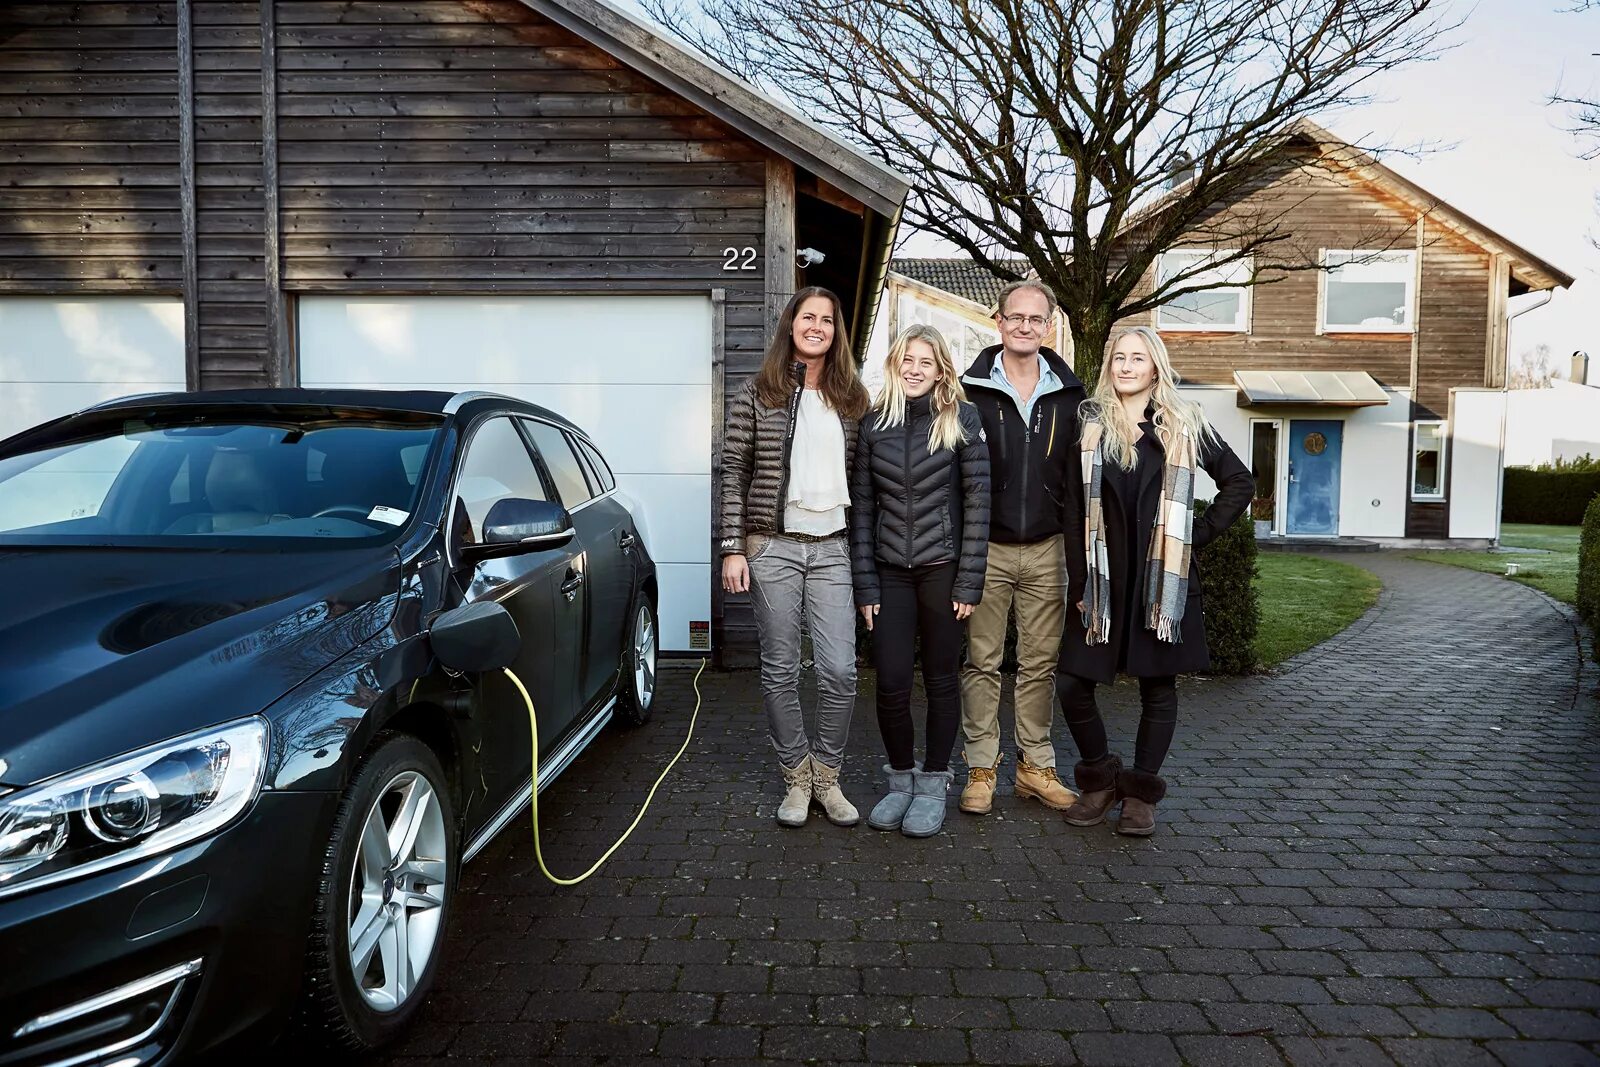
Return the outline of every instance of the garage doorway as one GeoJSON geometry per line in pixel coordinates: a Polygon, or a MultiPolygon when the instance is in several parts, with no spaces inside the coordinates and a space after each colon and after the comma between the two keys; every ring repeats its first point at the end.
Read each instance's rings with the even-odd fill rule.
{"type": "Polygon", "coordinates": [[[709,296],[626,295],[562,296],[307,296],[298,299],[299,362],[302,386],[494,391],[536,403],[566,416],[590,434],[614,470],[620,490],[643,506],[650,551],[658,564],[662,650],[705,651],[710,631],[713,355],[713,309],[709,296]]]}

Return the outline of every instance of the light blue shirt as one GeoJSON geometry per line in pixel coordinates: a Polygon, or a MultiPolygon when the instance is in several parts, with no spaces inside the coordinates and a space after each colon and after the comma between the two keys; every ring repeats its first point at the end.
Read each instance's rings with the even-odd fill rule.
{"type": "Polygon", "coordinates": [[[1025,424],[1031,421],[1033,409],[1040,398],[1063,387],[1063,383],[1051,368],[1042,354],[1036,356],[1039,367],[1039,381],[1030,398],[1025,403],[1006,376],[1004,368],[1004,353],[1000,352],[995,355],[990,375],[991,380],[1012,399],[1022,416],[1025,424]]]}

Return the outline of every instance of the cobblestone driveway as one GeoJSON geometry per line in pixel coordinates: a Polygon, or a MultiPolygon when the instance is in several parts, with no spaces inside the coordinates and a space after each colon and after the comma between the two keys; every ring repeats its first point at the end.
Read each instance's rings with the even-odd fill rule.
{"type": "MultiPolygon", "coordinates": [[[[630,843],[601,874],[575,889],[556,889],[536,873],[528,831],[510,830],[463,874],[440,984],[410,1037],[383,1062],[868,1061],[877,1063],[1294,1064],[1600,1064],[1600,711],[1568,618],[1534,592],[1489,575],[1386,556],[1363,559],[1387,584],[1377,608],[1346,633],[1263,678],[1185,681],[1162,826],[1151,840],[1118,839],[1106,826],[1081,831],[1009,795],[1009,752],[995,815],[977,820],[953,811],[945,835],[925,842],[821,823],[784,832],[770,818],[778,793],[754,674],[706,675],[699,736],[630,843]]],[[[548,861],[559,873],[579,870],[624,827],[655,773],[680,741],[692,700],[689,671],[668,670],[657,722],[639,734],[608,733],[543,798],[548,861]]],[[[874,795],[879,750],[866,671],[845,775],[848,794],[865,809],[874,795]]],[[[1136,690],[1118,685],[1108,721],[1125,754],[1132,747],[1136,690]]],[[[1062,767],[1075,758],[1058,719],[1062,767]]]]}

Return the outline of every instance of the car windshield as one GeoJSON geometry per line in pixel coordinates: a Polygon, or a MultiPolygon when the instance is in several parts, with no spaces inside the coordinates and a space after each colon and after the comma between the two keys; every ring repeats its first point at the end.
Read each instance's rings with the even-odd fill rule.
{"type": "Polygon", "coordinates": [[[274,408],[270,413],[242,413],[238,410],[184,409],[141,413],[135,418],[107,415],[64,424],[36,445],[24,438],[0,457],[0,546],[96,545],[262,549],[330,544],[367,545],[394,540],[415,510],[422,472],[443,419],[427,414],[274,408]]]}

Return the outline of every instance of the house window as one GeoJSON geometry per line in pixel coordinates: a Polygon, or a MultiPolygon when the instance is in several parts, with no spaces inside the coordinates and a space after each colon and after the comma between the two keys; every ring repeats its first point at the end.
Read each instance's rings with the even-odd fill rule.
{"type": "Polygon", "coordinates": [[[927,304],[908,293],[901,293],[899,300],[897,328],[902,331],[913,325],[930,325],[939,331],[946,341],[958,371],[964,371],[983,348],[999,343],[999,335],[993,328],[987,328],[955,314],[927,304]]]}
{"type": "Polygon", "coordinates": [[[1444,421],[1420,422],[1415,423],[1415,440],[1412,469],[1412,500],[1444,500],[1445,494],[1447,425],[1444,421]]]}
{"type": "Polygon", "coordinates": [[[1329,251],[1324,252],[1322,315],[1320,326],[1322,332],[1408,333],[1412,331],[1415,282],[1415,253],[1411,251],[1329,251]]]}
{"type": "Polygon", "coordinates": [[[1222,287],[1182,295],[1160,306],[1157,312],[1157,325],[1160,330],[1247,332],[1249,328],[1250,290],[1246,284],[1251,277],[1252,265],[1249,257],[1213,267],[1206,267],[1207,263],[1228,254],[1224,252],[1187,250],[1165,252],[1158,258],[1157,275],[1159,284],[1164,285],[1175,277],[1191,272],[1179,285],[1217,285],[1222,287]]]}
{"type": "Polygon", "coordinates": [[[1251,466],[1256,488],[1251,505],[1251,516],[1254,521],[1269,523],[1274,530],[1277,525],[1276,491],[1278,484],[1280,442],[1282,423],[1278,420],[1251,420],[1251,466]]]}

